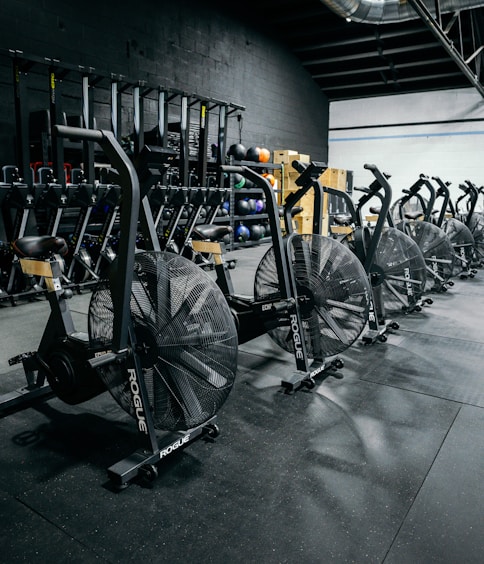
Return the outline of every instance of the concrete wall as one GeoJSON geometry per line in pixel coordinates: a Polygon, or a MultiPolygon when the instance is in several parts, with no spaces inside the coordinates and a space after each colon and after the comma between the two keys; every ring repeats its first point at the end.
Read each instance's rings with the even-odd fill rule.
{"type": "Polygon", "coordinates": [[[355,185],[367,185],[372,175],[363,169],[364,163],[375,163],[382,171],[392,174],[391,183],[395,199],[401,195],[401,191],[417,180],[420,173],[441,178],[453,182],[450,188],[453,199],[461,193],[457,185],[468,178],[480,187],[484,182],[484,101],[474,88],[374,98],[355,101],[344,101],[330,103],[329,164],[334,167],[354,170],[355,185]]]}
{"type": "MultiPolygon", "coordinates": [[[[261,145],[273,149],[295,149],[321,160],[327,160],[328,102],[295,57],[276,40],[269,38],[250,24],[231,14],[225,2],[178,0],[140,0],[130,3],[113,0],[3,0],[0,4],[0,163],[14,160],[12,137],[14,133],[12,80],[8,49],[23,50],[26,54],[59,59],[69,64],[93,67],[104,73],[117,73],[131,78],[232,102],[246,106],[242,122],[242,141],[246,146],[261,145]]],[[[37,84],[32,90],[31,104],[41,105],[45,99],[37,84]]],[[[230,122],[229,142],[239,141],[238,122],[230,122]]],[[[129,132],[131,114],[126,111],[124,129],[129,132]]]]}

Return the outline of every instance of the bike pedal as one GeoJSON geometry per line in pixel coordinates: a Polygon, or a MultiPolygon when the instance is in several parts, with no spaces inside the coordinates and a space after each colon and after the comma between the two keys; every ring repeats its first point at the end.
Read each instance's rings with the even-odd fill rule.
{"type": "Polygon", "coordinates": [[[18,355],[9,359],[7,363],[11,366],[18,364],[29,358],[30,358],[36,354],[35,352],[27,352],[18,355]]]}

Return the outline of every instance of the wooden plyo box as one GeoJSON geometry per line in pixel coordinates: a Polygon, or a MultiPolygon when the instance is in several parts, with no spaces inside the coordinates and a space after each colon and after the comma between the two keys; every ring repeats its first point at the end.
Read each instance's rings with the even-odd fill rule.
{"type": "Polygon", "coordinates": [[[280,164],[289,165],[290,169],[293,170],[291,166],[292,161],[297,160],[304,162],[310,162],[310,155],[302,154],[297,151],[293,150],[282,149],[280,150],[273,150],[273,162],[276,164],[280,164]]]}

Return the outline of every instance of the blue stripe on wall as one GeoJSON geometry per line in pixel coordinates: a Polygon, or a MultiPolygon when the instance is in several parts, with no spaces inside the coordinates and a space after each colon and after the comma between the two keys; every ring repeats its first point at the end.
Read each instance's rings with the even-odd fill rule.
{"type": "Polygon", "coordinates": [[[333,138],[329,138],[329,142],[364,141],[372,140],[391,139],[418,138],[425,137],[438,137],[455,136],[478,135],[484,135],[484,131],[480,130],[475,131],[452,132],[440,133],[429,133],[388,135],[357,137],[333,138]]]}

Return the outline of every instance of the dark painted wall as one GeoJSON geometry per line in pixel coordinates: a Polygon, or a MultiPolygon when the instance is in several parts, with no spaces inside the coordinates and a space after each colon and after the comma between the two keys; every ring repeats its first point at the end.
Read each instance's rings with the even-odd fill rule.
{"type": "MultiPolygon", "coordinates": [[[[5,54],[7,49],[23,50],[26,54],[59,59],[70,64],[94,67],[103,73],[118,73],[128,77],[236,103],[246,106],[242,121],[242,141],[246,146],[259,145],[272,149],[291,148],[321,160],[327,160],[328,102],[295,57],[277,41],[258,31],[256,27],[230,14],[221,2],[214,0],[194,2],[187,0],[140,0],[128,3],[117,0],[3,0],[0,4],[0,47],[3,53],[0,59],[0,164],[14,160],[14,143],[13,94],[10,59],[5,54]]],[[[28,77],[31,81],[29,109],[45,108],[48,102],[40,78],[28,77]]],[[[108,124],[108,100],[102,92],[98,98],[107,102],[96,109],[101,127],[108,124]]],[[[70,105],[80,114],[77,93],[70,88],[66,97],[66,106],[70,105]]],[[[237,119],[232,119],[229,128],[229,142],[238,141],[239,129],[237,119]]],[[[123,115],[125,133],[130,131],[132,114],[128,108],[123,115]]],[[[147,127],[155,125],[155,113],[147,120],[147,127]]]]}

